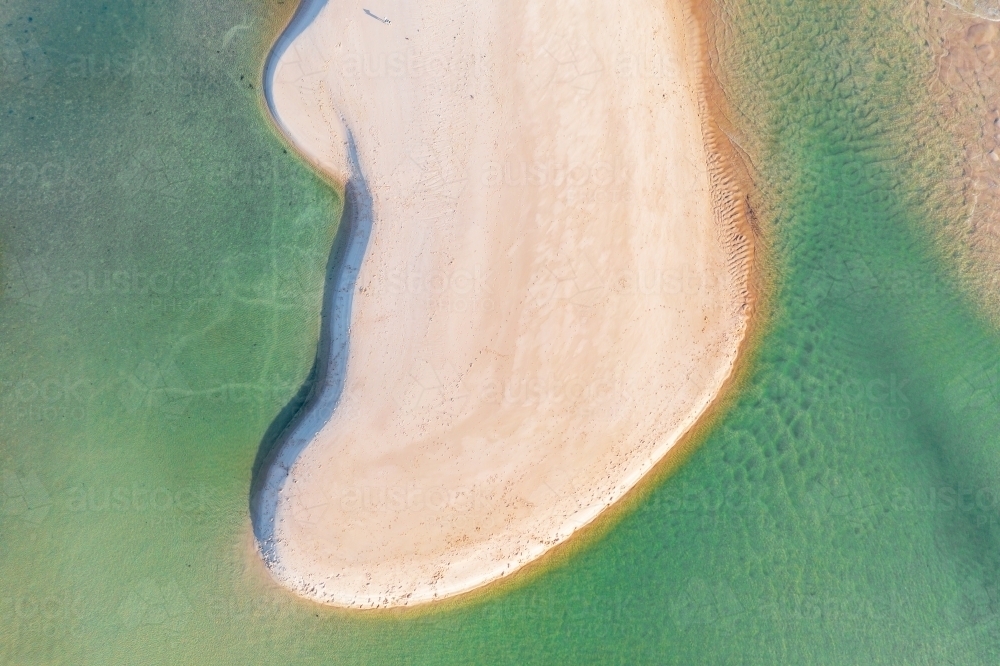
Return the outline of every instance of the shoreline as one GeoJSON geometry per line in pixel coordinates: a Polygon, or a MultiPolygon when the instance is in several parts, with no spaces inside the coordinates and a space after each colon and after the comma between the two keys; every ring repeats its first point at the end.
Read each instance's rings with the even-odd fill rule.
{"type": "MultiPolygon", "coordinates": [[[[336,416],[334,408],[339,406],[348,372],[346,348],[354,283],[363,267],[354,263],[331,260],[331,266],[350,265],[354,275],[343,281],[344,271],[333,277],[334,285],[324,297],[324,310],[327,314],[321,344],[331,351],[323,355],[329,360],[326,377],[316,385],[324,387],[310,398],[263,465],[261,478],[252,491],[251,515],[258,547],[273,576],[300,594],[322,603],[351,608],[406,606],[452,597],[483,587],[534,561],[600,516],[637,486],[689,432],[693,432],[723,395],[744,352],[754,299],[749,282],[753,248],[747,229],[746,201],[733,180],[707,110],[705,71],[694,72],[698,120],[698,134],[705,150],[710,203],[717,232],[724,234],[718,240],[730,250],[725,265],[741,311],[735,337],[730,342],[724,376],[707,380],[715,390],[701,391],[682,416],[666,434],[661,433],[655,446],[644,448],[644,460],[616,478],[606,499],[590,502],[561,523],[544,538],[535,538],[516,549],[516,554],[465,563],[465,572],[456,580],[446,582],[438,575],[429,586],[404,582],[363,596],[348,588],[347,595],[336,589],[334,566],[324,581],[321,576],[290,572],[282,553],[294,549],[291,539],[279,529],[282,521],[289,522],[287,510],[283,519],[278,505],[292,501],[283,487],[300,457],[336,416]],[[329,321],[338,320],[334,327],[340,337],[330,334],[329,321]]],[[[330,144],[346,141],[351,147],[347,157],[304,151],[303,146],[310,143],[290,130],[277,112],[271,78],[295,37],[283,43],[280,36],[266,69],[265,93],[276,124],[307,160],[328,176],[345,183],[345,229],[355,229],[358,216],[349,212],[366,208],[350,204],[361,199],[372,196],[364,184],[362,164],[346,121],[338,128],[327,122],[326,137],[330,144]]],[[[466,488],[455,490],[452,486],[437,494],[434,499],[414,500],[421,495],[404,488],[404,495],[393,495],[393,503],[400,499],[405,509],[403,516],[450,509],[459,502],[481,511],[496,503],[495,495],[468,493],[466,488]]],[[[681,69],[707,69],[703,26],[692,36],[693,13],[672,20],[683,23],[681,37],[688,43],[681,69]]],[[[339,496],[342,509],[346,501],[355,512],[375,506],[375,512],[392,513],[387,492],[339,496]]],[[[368,231],[378,214],[367,213],[368,231]]],[[[382,484],[386,492],[402,487],[382,484]]],[[[359,257],[357,244],[345,244],[355,248],[352,257],[359,257]]],[[[366,236],[359,252],[363,256],[368,240],[366,236]]],[[[337,544],[326,542],[326,547],[335,548],[337,544]]],[[[578,493],[587,496],[588,487],[578,493]]]]}

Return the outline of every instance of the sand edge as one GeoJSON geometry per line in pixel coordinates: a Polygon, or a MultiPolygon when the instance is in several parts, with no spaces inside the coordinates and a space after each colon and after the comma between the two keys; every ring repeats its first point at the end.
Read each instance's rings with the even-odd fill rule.
{"type": "MultiPolygon", "coordinates": [[[[725,99],[713,74],[704,10],[691,0],[679,0],[678,6],[685,18],[687,43],[685,67],[696,83],[702,139],[705,147],[711,194],[711,205],[724,247],[729,257],[728,269],[743,298],[743,324],[736,341],[735,360],[730,367],[728,376],[684,433],[668,446],[667,453],[699,426],[722,398],[732,383],[732,377],[743,356],[758,298],[754,272],[756,239],[760,236],[759,223],[749,201],[749,197],[741,182],[750,183],[746,168],[719,121],[724,117],[725,99]]],[[[265,463],[262,478],[271,477],[272,482],[259,483],[252,493],[251,516],[255,529],[257,547],[273,576],[272,559],[258,526],[269,522],[265,507],[276,503],[276,497],[267,497],[278,488],[273,482],[275,471],[282,478],[289,467],[289,449],[286,442],[280,442],[265,463]]],[[[423,602],[437,601],[479,590],[504,579],[505,573],[486,576],[460,588],[449,589],[431,599],[414,600],[416,604],[402,603],[391,606],[411,606],[423,602]]],[[[343,181],[342,174],[326,172],[307,155],[302,156],[328,179],[344,188],[347,199],[351,200],[351,183],[343,181]]],[[[337,401],[328,395],[318,394],[310,397],[299,416],[308,412],[319,402],[325,402],[331,410],[337,401]]],[[[577,532],[591,524],[626,496],[627,492],[608,503],[578,527],[577,532]]],[[[274,115],[272,120],[292,146],[303,153],[278,116],[274,115]]],[[[630,486],[634,488],[666,459],[666,452],[630,486]]],[[[282,43],[288,44],[285,27],[267,59],[272,59],[282,43]]],[[[342,226],[349,229],[357,225],[352,219],[348,202],[342,226]]],[[[300,588],[299,593],[322,603],[329,602],[300,588]]],[[[350,608],[371,608],[372,604],[330,604],[350,608]]],[[[270,91],[269,68],[265,68],[265,95],[270,91]]],[[[327,355],[332,341],[325,334],[319,344],[328,346],[327,355]]],[[[559,540],[553,547],[577,537],[559,540]]],[[[274,108],[269,99],[267,107],[273,114],[274,108]]],[[[543,553],[528,560],[534,563],[543,553]]],[[[305,0],[300,7],[315,2],[305,0]]],[[[288,23],[295,24],[295,16],[288,23]]]]}

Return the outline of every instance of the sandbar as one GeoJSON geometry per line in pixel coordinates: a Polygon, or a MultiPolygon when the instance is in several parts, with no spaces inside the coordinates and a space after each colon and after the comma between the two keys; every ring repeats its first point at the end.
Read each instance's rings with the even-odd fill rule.
{"type": "Polygon", "coordinates": [[[706,116],[702,37],[683,0],[453,0],[341,1],[302,4],[264,71],[267,102],[277,126],[303,157],[344,190],[345,211],[326,297],[320,384],[272,451],[251,493],[251,515],[258,548],[274,578],[297,593],[322,603],[351,608],[412,606],[464,593],[504,578],[572,536],[633,488],[707,411],[732,373],[749,323],[751,239],[742,230],[743,196],[719,163],[706,116]]]}

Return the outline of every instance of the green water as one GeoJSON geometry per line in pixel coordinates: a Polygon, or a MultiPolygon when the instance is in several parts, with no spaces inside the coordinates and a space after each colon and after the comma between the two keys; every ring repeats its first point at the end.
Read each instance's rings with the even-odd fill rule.
{"type": "Polygon", "coordinates": [[[258,102],[258,68],[277,3],[50,2],[7,1],[1,5],[0,260],[4,283],[0,304],[0,664],[457,663],[996,664],[1000,651],[1000,336],[979,320],[928,241],[930,230],[952,222],[942,175],[956,166],[921,92],[928,64],[898,7],[848,2],[731,0],[720,3],[722,72],[736,107],[734,121],[756,167],[776,282],[771,317],[741,395],[687,462],[599,540],[525,584],[459,607],[415,616],[357,616],[306,605],[265,585],[245,558],[249,472],[264,431],[306,378],[315,350],[325,264],[339,207],[335,196],[284,149],[265,121],[258,102]]]}

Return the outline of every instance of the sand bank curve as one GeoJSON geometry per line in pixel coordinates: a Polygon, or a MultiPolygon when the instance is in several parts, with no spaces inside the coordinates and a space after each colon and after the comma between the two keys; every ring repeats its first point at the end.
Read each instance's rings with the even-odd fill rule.
{"type": "Polygon", "coordinates": [[[258,547],[274,577],[307,598],[338,606],[365,608],[414,605],[471,590],[511,573],[571,536],[632,488],[706,411],[732,371],[748,323],[748,241],[736,225],[742,201],[712,160],[712,140],[705,130],[698,40],[679,0],[660,2],[514,0],[510,2],[380,2],[371,6],[350,1],[303,5],[265,70],[268,103],[278,125],[309,161],[346,186],[345,231],[329,287],[321,386],[271,454],[252,493],[251,510],[258,547]]]}

